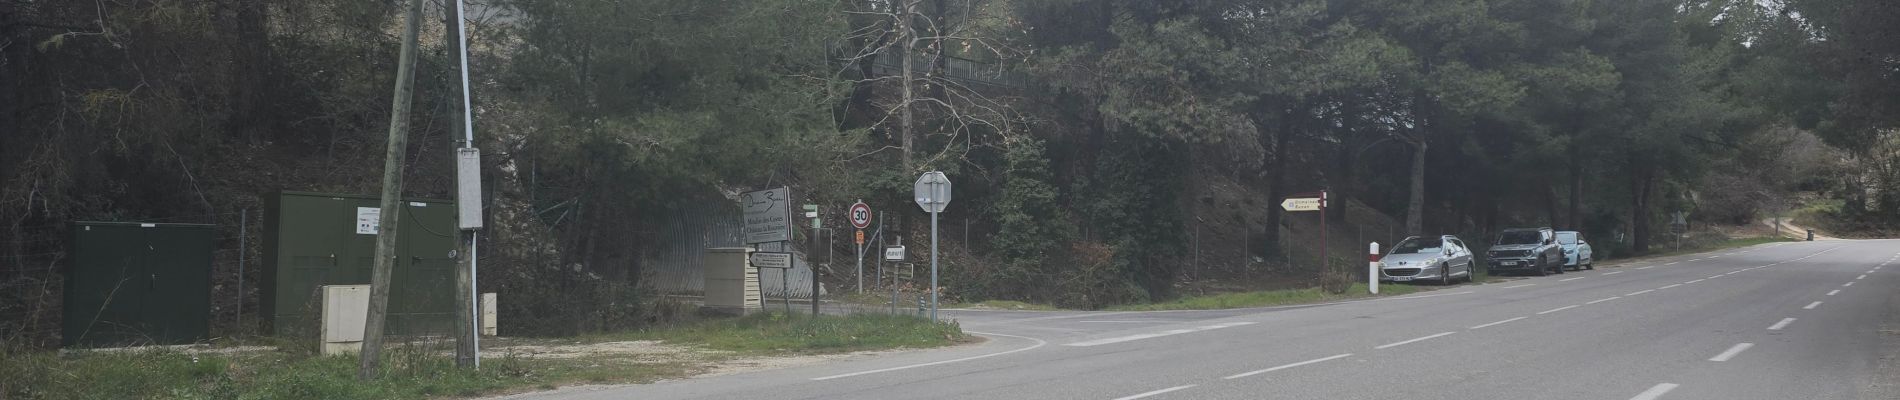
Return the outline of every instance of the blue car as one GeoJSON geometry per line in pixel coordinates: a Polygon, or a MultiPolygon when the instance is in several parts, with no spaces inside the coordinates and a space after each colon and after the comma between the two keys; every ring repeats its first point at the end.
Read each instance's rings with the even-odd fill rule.
{"type": "Polygon", "coordinates": [[[1571,270],[1594,269],[1593,249],[1583,238],[1580,232],[1572,231],[1560,231],[1556,233],[1557,241],[1561,248],[1565,259],[1564,267],[1571,270]]]}

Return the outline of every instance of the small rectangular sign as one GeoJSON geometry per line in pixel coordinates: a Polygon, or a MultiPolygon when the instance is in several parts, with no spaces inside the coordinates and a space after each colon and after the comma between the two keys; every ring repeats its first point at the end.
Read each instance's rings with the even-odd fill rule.
{"type": "Polygon", "coordinates": [[[376,235],[380,226],[380,208],[370,207],[357,207],[355,227],[355,234],[376,235]]]}
{"type": "Polygon", "coordinates": [[[793,262],[793,253],[762,253],[752,253],[752,266],[758,268],[764,268],[787,269],[792,268],[793,262]]]}
{"type": "Polygon", "coordinates": [[[1289,198],[1284,200],[1281,205],[1285,211],[1316,211],[1321,209],[1321,198],[1289,198]]]}
{"type": "Polygon", "coordinates": [[[748,192],[741,195],[740,201],[743,212],[743,234],[747,244],[787,241],[791,240],[792,221],[789,206],[790,193],[788,188],[783,187],[768,190],[748,192]]]}
{"type": "Polygon", "coordinates": [[[885,260],[894,261],[900,261],[905,260],[906,255],[904,246],[892,246],[885,249],[885,260]]]}

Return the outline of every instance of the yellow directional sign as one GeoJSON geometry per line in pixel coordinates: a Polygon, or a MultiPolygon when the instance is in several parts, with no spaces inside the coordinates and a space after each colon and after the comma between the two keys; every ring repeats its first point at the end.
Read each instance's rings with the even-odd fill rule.
{"type": "Polygon", "coordinates": [[[1302,211],[1317,211],[1321,209],[1321,198],[1287,198],[1280,204],[1284,210],[1293,212],[1302,211]]]}

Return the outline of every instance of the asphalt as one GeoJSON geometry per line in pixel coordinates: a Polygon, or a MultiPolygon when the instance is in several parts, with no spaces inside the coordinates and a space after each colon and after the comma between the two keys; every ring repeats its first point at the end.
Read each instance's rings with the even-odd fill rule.
{"type": "Polygon", "coordinates": [[[1201,311],[1115,312],[945,311],[968,331],[990,339],[979,345],[853,358],[819,365],[640,385],[571,388],[509,397],[523,399],[1215,399],[1900,399],[1900,365],[1900,240],[1837,240],[1769,244],[1740,249],[1646,260],[1610,268],[1480,285],[1456,286],[1407,296],[1309,306],[1201,311]]]}

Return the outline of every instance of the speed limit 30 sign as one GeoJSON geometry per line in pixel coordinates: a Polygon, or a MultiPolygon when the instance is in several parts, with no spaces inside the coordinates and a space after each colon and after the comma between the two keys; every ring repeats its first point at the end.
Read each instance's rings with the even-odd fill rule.
{"type": "Polygon", "coordinates": [[[870,225],[871,219],[871,212],[869,206],[860,200],[851,206],[849,210],[849,219],[854,227],[861,229],[865,229],[870,225]]]}

